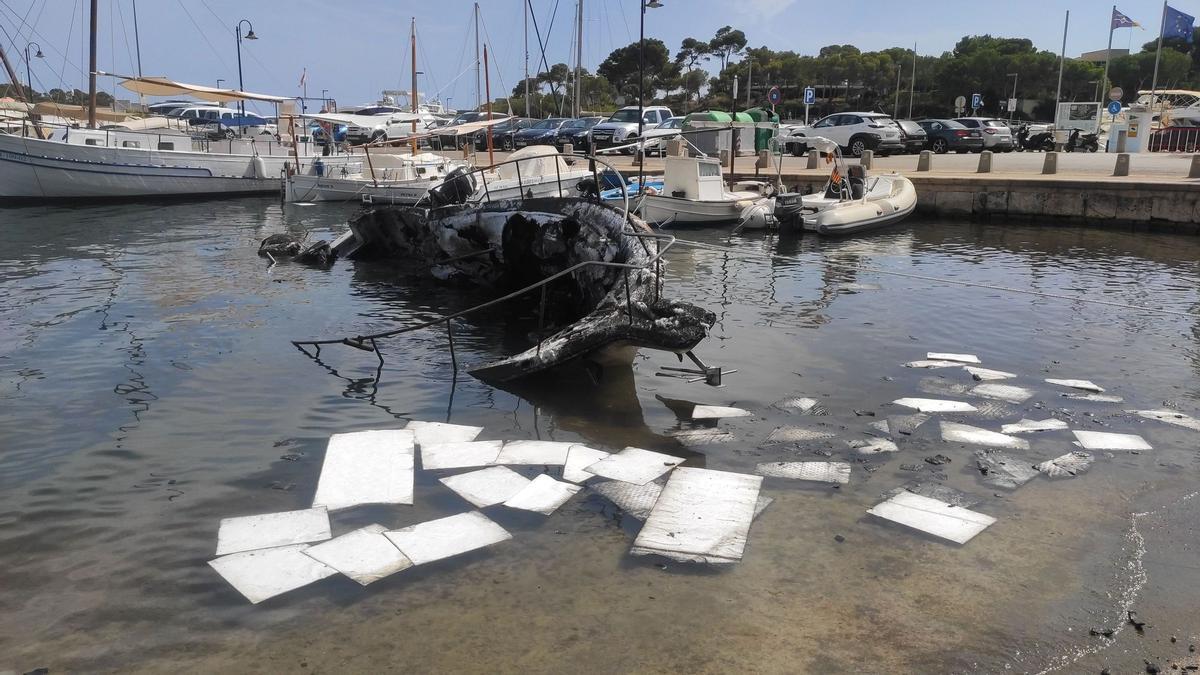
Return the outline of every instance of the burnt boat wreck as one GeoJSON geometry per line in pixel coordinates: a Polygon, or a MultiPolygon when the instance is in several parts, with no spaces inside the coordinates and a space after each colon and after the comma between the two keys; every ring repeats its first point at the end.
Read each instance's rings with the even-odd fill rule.
{"type": "Polygon", "coordinates": [[[721,369],[706,366],[691,352],[706,336],[716,319],[713,313],[689,303],[662,297],[664,258],[675,238],[654,232],[646,223],[622,210],[590,199],[571,197],[546,197],[442,205],[431,208],[390,206],[367,209],[350,222],[350,230],[333,244],[334,255],[355,260],[384,259],[422,264],[436,280],[467,284],[496,293],[496,297],[474,307],[416,326],[370,335],[318,341],[295,341],[299,348],[339,343],[378,353],[376,340],[443,323],[452,331],[450,319],[513,300],[539,303],[539,329],[526,350],[467,370],[478,379],[501,383],[540,373],[570,363],[585,365],[590,373],[610,367],[630,367],[637,349],[644,348],[688,356],[700,369],[668,368],[672,376],[720,383],[721,369]],[[542,329],[548,317],[553,317],[555,328],[542,329]]]}

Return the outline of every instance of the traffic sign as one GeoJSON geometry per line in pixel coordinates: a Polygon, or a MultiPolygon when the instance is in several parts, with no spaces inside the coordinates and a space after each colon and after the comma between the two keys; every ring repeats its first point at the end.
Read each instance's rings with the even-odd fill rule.
{"type": "Polygon", "coordinates": [[[1108,105],[1107,109],[1110,114],[1114,116],[1121,112],[1122,106],[1119,100],[1112,100],[1108,105]]]}
{"type": "Polygon", "coordinates": [[[811,105],[815,103],[816,93],[814,87],[806,87],[804,90],[804,101],[803,101],[805,105],[811,105]]]}
{"type": "Polygon", "coordinates": [[[955,98],[954,106],[956,109],[960,109],[964,108],[966,104],[966,97],[961,95],[955,98]]]}
{"type": "Polygon", "coordinates": [[[767,95],[768,100],[771,105],[778,105],[782,100],[782,94],[780,88],[777,86],[772,86],[767,95]]]}
{"type": "Polygon", "coordinates": [[[1007,110],[1011,111],[1015,111],[1017,107],[1018,102],[1018,98],[1009,98],[1008,101],[1007,110]]]}
{"type": "Polygon", "coordinates": [[[971,107],[974,109],[983,108],[983,99],[981,93],[973,93],[971,100],[971,107]]]}
{"type": "Polygon", "coordinates": [[[1111,101],[1120,101],[1123,96],[1123,89],[1120,87],[1113,87],[1109,93],[1109,97],[1111,101]]]}

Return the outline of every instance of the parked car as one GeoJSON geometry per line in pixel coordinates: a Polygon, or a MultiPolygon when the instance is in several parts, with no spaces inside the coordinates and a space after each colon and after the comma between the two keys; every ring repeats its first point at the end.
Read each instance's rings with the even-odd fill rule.
{"type": "Polygon", "coordinates": [[[905,146],[902,140],[900,128],[890,116],[881,113],[863,112],[848,112],[829,115],[812,125],[803,135],[824,137],[838,144],[847,155],[861,157],[864,151],[869,149],[881,155],[903,151],[905,146]]]}
{"type": "MultiPolygon", "coordinates": [[[[487,120],[489,113],[482,111],[466,111],[458,114],[444,127],[438,135],[431,139],[431,143],[435,149],[448,149],[461,150],[469,143],[473,142],[477,128],[460,134],[458,126],[487,120]]],[[[508,115],[492,114],[493,121],[497,122],[507,119],[508,115]]]]}
{"type": "Polygon", "coordinates": [[[674,116],[654,127],[643,131],[643,137],[648,141],[644,146],[646,153],[665,155],[666,149],[666,141],[677,136],[683,128],[685,116],[674,116]],[[661,139],[656,144],[653,139],[661,139]]]}
{"type": "MultiPolygon", "coordinates": [[[[598,124],[591,131],[591,143],[593,150],[628,144],[632,139],[636,139],[639,129],[638,106],[628,106],[618,110],[605,121],[598,124]]],[[[643,107],[641,122],[642,130],[656,126],[674,116],[669,108],[660,106],[643,107]]],[[[633,148],[623,151],[627,154],[633,154],[633,148]]]]}
{"type": "Polygon", "coordinates": [[[927,148],[928,136],[925,130],[917,122],[910,120],[895,120],[901,131],[902,140],[904,144],[904,152],[909,153],[918,153],[927,148]]]}
{"type": "Polygon", "coordinates": [[[917,122],[926,131],[928,138],[928,148],[938,154],[944,154],[951,150],[961,153],[982,151],[984,142],[982,132],[977,129],[969,129],[956,121],[944,119],[931,119],[917,122]]]}
{"type": "MultiPolygon", "coordinates": [[[[780,125],[778,134],[781,136],[795,136],[804,135],[809,128],[806,124],[800,123],[785,123],[780,125]]],[[[796,156],[801,156],[808,152],[809,148],[806,144],[799,142],[785,142],[782,150],[796,156]]]]}
{"type": "Polygon", "coordinates": [[[327,130],[332,130],[334,144],[340,144],[346,140],[348,128],[347,124],[338,124],[314,122],[309,124],[309,133],[313,141],[320,145],[324,145],[328,143],[327,130]]]}
{"type": "Polygon", "coordinates": [[[1152,133],[1150,139],[1148,148],[1152,152],[1176,152],[1195,153],[1200,151],[1200,127],[1166,127],[1152,133]]]}
{"type": "Polygon", "coordinates": [[[182,120],[195,132],[211,139],[220,138],[232,138],[239,135],[274,135],[278,130],[263,117],[251,112],[239,113],[237,109],[206,105],[194,105],[174,110],[166,117],[182,120]]]}
{"type": "Polygon", "coordinates": [[[982,132],[984,143],[983,149],[999,152],[1011,152],[1015,147],[1015,142],[1012,130],[1004,120],[984,117],[966,117],[953,119],[968,129],[977,129],[982,132]]]}
{"type": "Polygon", "coordinates": [[[520,117],[512,117],[496,124],[487,129],[482,129],[476,132],[474,138],[475,149],[484,152],[487,148],[487,133],[491,132],[493,149],[506,150],[512,150],[514,146],[513,138],[516,133],[534,124],[536,120],[520,117]]]}
{"type": "Polygon", "coordinates": [[[518,149],[534,145],[554,145],[559,130],[569,118],[548,118],[539,121],[528,127],[517,132],[513,138],[514,148],[518,149]]]}
{"type": "Polygon", "coordinates": [[[561,152],[567,144],[571,144],[575,151],[590,152],[590,133],[593,127],[605,119],[601,117],[582,117],[569,120],[560,128],[556,136],[555,144],[561,152]]]}

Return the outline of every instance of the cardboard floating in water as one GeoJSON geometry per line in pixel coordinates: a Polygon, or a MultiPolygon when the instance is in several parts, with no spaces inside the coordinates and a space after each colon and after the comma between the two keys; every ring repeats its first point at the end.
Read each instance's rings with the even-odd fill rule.
{"type": "Polygon", "coordinates": [[[1021,403],[1031,398],[1035,393],[1031,390],[1018,386],[990,383],[986,383],[977,386],[970,390],[970,394],[977,396],[1005,401],[1011,403],[1021,403]]]}
{"type": "Polygon", "coordinates": [[[562,465],[566,463],[567,455],[572,443],[534,440],[507,441],[496,459],[496,464],[507,465],[562,465]]]}
{"type": "Polygon", "coordinates": [[[849,463],[837,462],[769,462],[756,464],[756,473],[763,476],[829,483],[838,484],[848,484],[852,468],[849,463]]]}
{"type": "Polygon", "coordinates": [[[414,564],[382,534],[388,529],[380,524],[372,524],[303,550],[304,554],[356,581],[364,586],[410,567],[414,564]]]}
{"type": "Polygon", "coordinates": [[[934,369],[956,367],[962,367],[962,362],[950,360],[916,360],[905,363],[904,366],[908,368],[919,369],[934,369]]]}
{"type": "Polygon", "coordinates": [[[526,487],[530,481],[523,476],[504,466],[496,466],[471,472],[440,478],[440,482],[472,504],[481,508],[505,502],[526,487]]]}
{"type": "Polygon", "coordinates": [[[517,509],[532,511],[546,515],[550,515],[573,496],[581,490],[582,486],[556,480],[547,474],[541,474],[533,479],[527,486],[504,502],[504,506],[517,509]]]}
{"type": "Polygon", "coordinates": [[[790,426],[782,426],[774,429],[765,439],[764,444],[784,443],[793,442],[804,442],[834,438],[835,434],[827,432],[807,429],[802,427],[790,426]]]}
{"type": "Polygon", "coordinates": [[[245,551],[327,540],[331,537],[330,526],[326,507],[221,519],[217,547],[215,555],[220,556],[245,551]]]}
{"type": "Polygon", "coordinates": [[[420,445],[439,443],[471,442],[483,431],[483,427],[470,426],[413,420],[407,423],[406,429],[414,432],[416,437],[415,442],[420,445]]]}
{"type": "Polygon", "coordinates": [[[1002,425],[1001,430],[1004,434],[1040,432],[1044,431],[1063,430],[1068,428],[1068,424],[1063,421],[1051,418],[1044,420],[1032,420],[1023,418],[1019,422],[1002,425]]]}
{"type": "Polygon", "coordinates": [[[914,433],[917,428],[930,419],[929,415],[922,413],[915,413],[908,415],[898,415],[888,416],[886,420],[886,429],[894,438],[898,435],[910,435],[914,433]]]}
{"type": "Polygon", "coordinates": [[[861,446],[857,448],[857,454],[867,455],[885,453],[898,452],[899,449],[895,442],[883,439],[877,439],[866,445],[861,446]]]}
{"type": "Polygon", "coordinates": [[[632,555],[656,554],[684,562],[732,563],[742,559],[747,535],[752,522],[762,480],[760,476],[694,468],[680,468],[672,474],[631,548],[632,555]]]}
{"type": "Polygon", "coordinates": [[[984,477],[984,483],[998,487],[1014,489],[1022,485],[1037,476],[1038,471],[1026,460],[1016,458],[996,450],[980,450],[975,453],[976,465],[984,477]]]}
{"type": "Polygon", "coordinates": [[[1125,401],[1122,397],[1113,395],[1089,393],[1088,394],[1068,393],[1060,395],[1066,398],[1076,400],[1105,403],[1121,403],[1125,401]]]}
{"type": "Polygon", "coordinates": [[[1139,435],[1104,432],[1073,430],[1072,432],[1081,446],[1088,450],[1125,450],[1144,451],[1153,450],[1152,446],[1139,435]]]}
{"type": "Polygon", "coordinates": [[[314,499],[313,506],[324,506],[333,511],[363,504],[412,504],[414,472],[414,432],[409,430],[378,430],[332,435],[329,441],[314,499]]]}
{"type": "Polygon", "coordinates": [[[1086,472],[1090,467],[1093,461],[1093,456],[1086,452],[1072,451],[1072,452],[1036,465],[1037,470],[1051,477],[1072,477],[1086,472]]]}
{"type": "Polygon", "coordinates": [[[1071,388],[1098,393],[1102,393],[1106,390],[1088,380],[1074,379],[1060,379],[1046,378],[1045,382],[1056,385],[1071,388]]]}
{"type": "Polygon", "coordinates": [[[873,515],[959,544],[966,543],[996,521],[990,516],[906,491],[902,491],[894,496],[878,504],[867,512],[873,515]]]}
{"type": "Polygon", "coordinates": [[[971,366],[961,366],[977,381],[992,381],[1010,379],[1017,377],[1014,373],[971,366]]]}
{"type": "Polygon", "coordinates": [[[464,442],[434,443],[421,444],[421,460],[423,470],[439,470],[487,466],[495,463],[503,445],[502,441],[468,441],[464,442]]]}
{"type": "Polygon", "coordinates": [[[709,405],[696,405],[693,409],[691,417],[697,420],[745,417],[753,415],[750,411],[744,409],[733,407],[709,405]]]}
{"type": "Polygon", "coordinates": [[[1026,450],[1030,447],[1027,440],[968,425],[948,422],[941,422],[941,434],[944,441],[1004,448],[1026,450]]]}
{"type": "Polygon", "coordinates": [[[397,530],[388,531],[383,534],[415,565],[421,565],[486,547],[512,538],[511,534],[479,512],[475,511],[429,521],[397,530]]]}
{"type": "Polygon", "coordinates": [[[963,363],[974,364],[980,364],[981,362],[977,356],[970,354],[942,353],[929,352],[926,358],[932,360],[953,361],[960,365],[963,363]]]}
{"type": "Polygon", "coordinates": [[[780,400],[771,405],[776,408],[784,410],[797,410],[805,413],[811,411],[818,406],[819,401],[810,397],[796,396],[791,396],[780,400]]]}
{"type": "Polygon", "coordinates": [[[575,483],[582,483],[594,477],[594,475],[584,470],[589,466],[609,456],[610,453],[588,447],[584,445],[575,444],[569,448],[566,462],[563,469],[563,479],[575,483]]]}
{"type": "Polygon", "coordinates": [[[208,561],[210,566],[254,605],[268,599],[336,574],[336,570],[304,554],[309,544],[296,544],[286,546],[236,553],[208,561]]]}
{"type": "Polygon", "coordinates": [[[950,506],[968,508],[978,504],[980,500],[974,496],[951,487],[932,481],[913,481],[904,485],[885,492],[882,496],[886,499],[893,497],[904,491],[943,502],[950,506]]]}
{"type": "Polygon", "coordinates": [[[914,409],[924,413],[949,412],[971,412],[977,410],[974,406],[968,403],[956,401],[935,399],[915,398],[903,398],[893,401],[894,404],[914,409]]]}
{"type": "Polygon", "coordinates": [[[734,436],[729,432],[715,428],[701,428],[697,429],[686,429],[674,431],[670,435],[686,445],[702,445],[722,443],[727,443],[735,440],[734,436]]]}
{"type": "Polygon", "coordinates": [[[1200,431],[1200,420],[1174,410],[1166,409],[1159,410],[1130,410],[1126,412],[1138,415],[1144,418],[1155,420],[1189,429],[1200,431]]]}
{"type": "Polygon", "coordinates": [[[643,485],[668,472],[684,461],[684,459],[665,454],[628,446],[620,452],[611,455],[589,466],[585,470],[592,474],[611,479],[632,483],[638,485],[643,485]]]}
{"type": "MultiPolygon", "coordinates": [[[[641,485],[635,485],[619,481],[606,480],[593,483],[588,487],[607,499],[631,517],[644,521],[648,516],[661,494],[664,484],[656,481],[641,485]]],[[[775,500],[760,493],[754,512],[755,519],[775,500]]]]}

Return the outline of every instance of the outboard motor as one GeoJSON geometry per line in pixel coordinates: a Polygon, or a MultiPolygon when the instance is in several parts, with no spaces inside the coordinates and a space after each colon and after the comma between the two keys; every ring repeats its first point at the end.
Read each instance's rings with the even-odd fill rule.
{"type": "MultiPolygon", "coordinates": [[[[420,201],[424,202],[428,200],[428,208],[435,208],[455,204],[463,204],[474,193],[476,188],[474,176],[466,167],[458,167],[450,172],[442,183],[430,189],[426,197],[420,201]]],[[[421,206],[426,204],[417,204],[421,206]]]]}
{"type": "Polygon", "coordinates": [[[802,195],[797,192],[784,192],[776,195],[775,200],[774,217],[781,229],[791,229],[797,231],[802,230],[802,210],[803,204],[802,195]]]}

